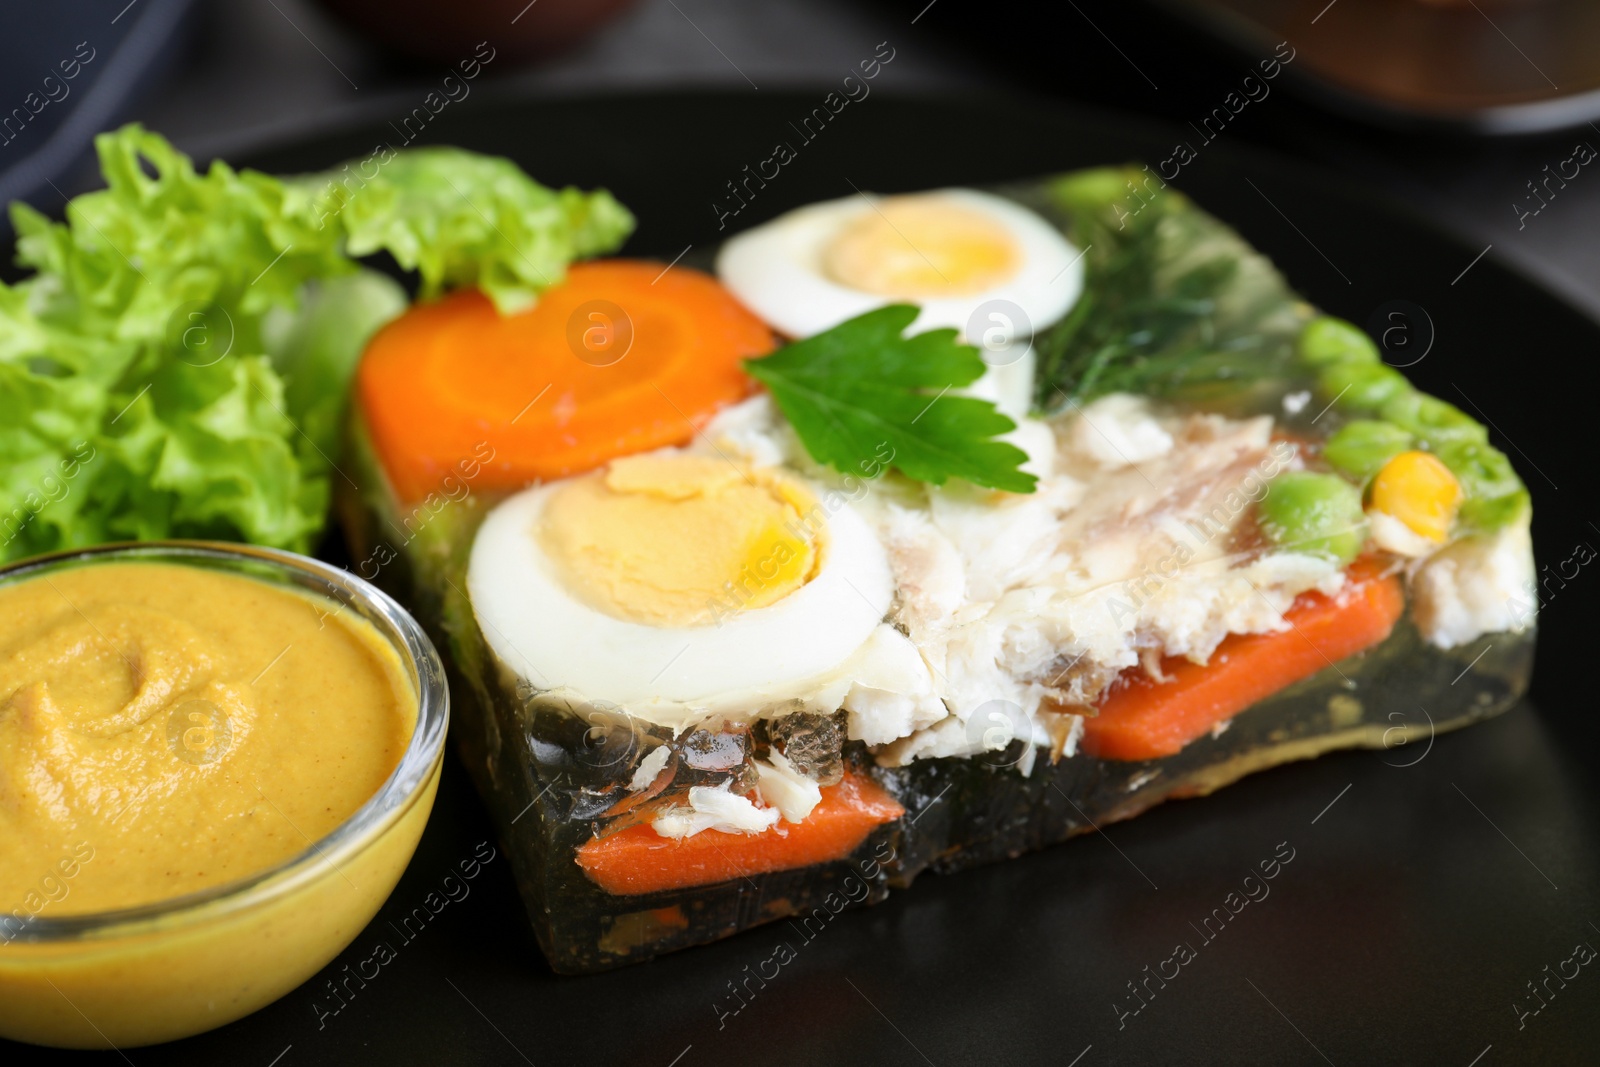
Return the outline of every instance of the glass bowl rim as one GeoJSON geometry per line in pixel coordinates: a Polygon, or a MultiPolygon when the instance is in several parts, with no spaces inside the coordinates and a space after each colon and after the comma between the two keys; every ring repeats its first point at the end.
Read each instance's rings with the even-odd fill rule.
{"type": "MultiPolygon", "coordinates": [[[[201,540],[169,539],[110,543],[43,554],[0,565],[0,587],[35,576],[98,562],[143,561],[190,565],[202,560],[226,564],[249,563],[277,570],[280,576],[308,576],[327,587],[316,592],[296,584],[297,589],[346,606],[359,605],[361,612],[399,656],[416,687],[418,702],[416,724],[401,760],[380,788],[349,816],[307,848],[263,871],[176,897],[125,908],[56,917],[33,916],[14,929],[0,929],[0,962],[11,945],[58,943],[166,930],[176,919],[188,923],[219,919],[286,896],[320,875],[322,864],[338,870],[337,858],[349,858],[378,840],[386,829],[419,800],[441,762],[449,717],[449,695],[440,655],[418,622],[396,600],[353,572],[297,553],[263,546],[201,540]]],[[[251,577],[247,572],[229,570],[240,577],[251,577]]],[[[0,925],[12,917],[0,914],[0,925]]]]}

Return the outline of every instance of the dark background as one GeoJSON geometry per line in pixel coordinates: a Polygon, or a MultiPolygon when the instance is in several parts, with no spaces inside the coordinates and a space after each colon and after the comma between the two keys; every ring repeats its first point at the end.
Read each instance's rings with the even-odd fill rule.
{"type": "MultiPolygon", "coordinates": [[[[1266,53],[1225,47],[1146,0],[873,0],[642,0],[584,43],[528,66],[498,58],[478,83],[543,97],[700,87],[752,93],[835,83],[878,41],[889,40],[898,57],[873,88],[879,94],[1020,92],[1165,118],[1180,126],[1201,120],[1266,53]]],[[[298,134],[308,126],[348,123],[354,115],[391,112],[432,87],[446,66],[399,59],[368,44],[309,0],[56,0],[51,4],[9,4],[0,24],[0,100],[9,108],[80,40],[110,45],[133,33],[134,52],[91,119],[138,118],[202,158],[298,134]]],[[[1600,175],[1584,172],[1520,229],[1516,204],[1528,201],[1527,183],[1569,156],[1579,140],[1600,148],[1600,131],[1589,125],[1536,137],[1483,139],[1374,128],[1304,102],[1286,77],[1230,124],[1220,140],[1269,146],[1398,199],[1496,257],[1502,257],[1593,312],[1600,311],[1600,175]]],[[[47,209],[54,191],[5,170],[45,141],[43,123],[0,150],[0,200],[26,194],[47,209]]],[[[1335,28],[1362,11],[1337,0],[1310,26],[1323,3],[1306,2],[1306,32],[1335,28]]],[[[1007,150],[978,131],[953,131],[951,153],[988,156],[1007,150]]],[[[1534,44],[1495,37],[1484,62],[1522,54],[1534,44]]],[[[69,194],[90,180],[82,173],[59,185],[69,194]]]]}

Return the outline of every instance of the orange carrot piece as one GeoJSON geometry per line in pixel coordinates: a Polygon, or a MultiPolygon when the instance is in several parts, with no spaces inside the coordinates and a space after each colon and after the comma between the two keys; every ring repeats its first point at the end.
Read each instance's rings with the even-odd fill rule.
{"type": "Polygon", "coordinates": [[[1333,598],[1312,592],[1301,596],[1285,614],[1290,630],[1256,635],[1229,635],[1204,666],[1176,656],[1163,661],[1162,670],[1170,680],[1158,683],[1142,672],[1126,675],[1100,705],[1098,716],[1087,718],[1079,748],[1088,755],[1116,760],[1148,760],[1174,755],[1188,743],[1262,699],[1343,659],[1386,640],[1405,607],[1399,576],[1387,574],[1373,561],[1363,558],[1350,567],[1346,586],[1333,598]]]}
{"type": "Polygon", "coordinates": [[[903,816],[904,808],[869,778],[850,772],[839,784],[823,788],[821,801],[801,824],[783,823],[755,835],[707,830],[679,840],[660,837],[649,824],[640,823],[589,841],[579,849],[577,862],[595,883],[616,896],[634,895],[713,884],[756,874],[802,867],[843,859],[856,850],[874,827],[903,816]]]}
{"type": "Polygon", "coordinates": [[[712,277],[688,268],[625,259],[576,264],[527,311],[503,316],[475,289],[414,307],[376,334],[365,352],[357,375],[357,395],[368,432],[396,493],[407,504],[435,492],[452,474],[480,489],[518,489],[536,480],[559,478],[589,470],[619,456],[685,443],[719,408],[747,397],[754,387],[741,362],[772,350],[774,335],[712,277]]]}

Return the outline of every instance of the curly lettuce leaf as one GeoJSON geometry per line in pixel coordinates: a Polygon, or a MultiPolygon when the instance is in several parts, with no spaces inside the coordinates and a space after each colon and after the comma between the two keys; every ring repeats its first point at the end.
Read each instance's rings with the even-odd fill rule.
{"type": "Polygon", "coordinates": [[[536,183],[509,160],[448,148],[421,148],[400,152],[384,148],[361,168],[297,179],[296,187],[313,195],[319,220],[335,220],[348,238],[348,251],[356,257],[387,250],[402,267],[419,271],[424,299],[448,288],[475,285],[492,298],[503,313],[528,307],[539,292],[561,281],[569,262],[615,249],[634,229],[634,217],[604,189],[589,193],[572,188],[553,190],[536,183]]]}

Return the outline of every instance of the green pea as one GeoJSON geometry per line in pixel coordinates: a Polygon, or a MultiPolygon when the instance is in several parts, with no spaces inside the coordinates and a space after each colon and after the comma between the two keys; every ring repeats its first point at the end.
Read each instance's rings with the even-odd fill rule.
{"type": "Polygon", "coordinates": [[[1281,475],[1272,482],[1268,492],[1258,506],[1258,519],[1265,535],[1276,545],[1297,552],[1325,556],[1346,564],[1358,555],[1366,539],[1366,521],[1358,488],[1335,474],[1298,471],[1281,475]]]}
{"type": "Polygon", "coordinates": [[[1380,413],[1385,420],[1417,436],[1432,449],[1436,450],[1448,442],[1460,440],[1470,440],[1482,443],[1487,441],[1487,430],[1475,420],[1447,402],[1414,390],[1410,390],[1394,397],[1384,404],[1380,413]]]}
{"type": "Polygon", "coordinates": [[[1444,443],[1437,451],[1438,456],[1461,482],[1464,498],[1459,516],[1463,523],[1482,530],[1496,529],[1520,517],[1529,505],[1528,493],[1505,455],[1482,441],[1463,439],[1444,443]]]}
{"type": "Polygon", "coordinates": [[[1468,495],[1481,495],[1487,497],[1503,495],[1521,487],[1521,483],[1505,454],[1482,441],[1462,440],[1448,443],[1438,451],[1439,457],[1461,482],[1468,495]]]}
{"type": "Polygon", "coordinates": [[[1410,390],[1410,384],[1401,373],[1381,363],[1369,364],[1349,362],[1323,366],[1318,373],[1318,389],[1328,403],[1335,403],[1342,411],[1357,412],[1375,412],[1388,402],[1410,390]]]}
{"type": "Polygon", "coordinates": [[[1343,426],[1330,437],[1323,449],[1324,458],[1337,470],[1364,484],[1392,457],[1411,448],[1414,440],[1411,433],[1389,422],[1374,420],[1354,420],[1343,426]]]}
{"type": "Polygon", "coordinates": [[[1525,514],[1531,506],[1531,499],[1526,489],[1519,489],[1498,497],[1480,499],[1468,498],[1462,505],[1459,512],[1460,521],[1470,527],[1485,531],[1492,531],[1512,523],[1525,514]]]}
{"type": "Polygon", "coordinates": [[[1302,330],[1298,338],[1297,347],[1300,357],[1309,366],[1320,367],[1343,363],[1374,364],[1380,362],[1378,350],[1371,338],[1356,326],[1344,320],[1329,316],[1321,316],[1309,322],[1302,330]]]}

